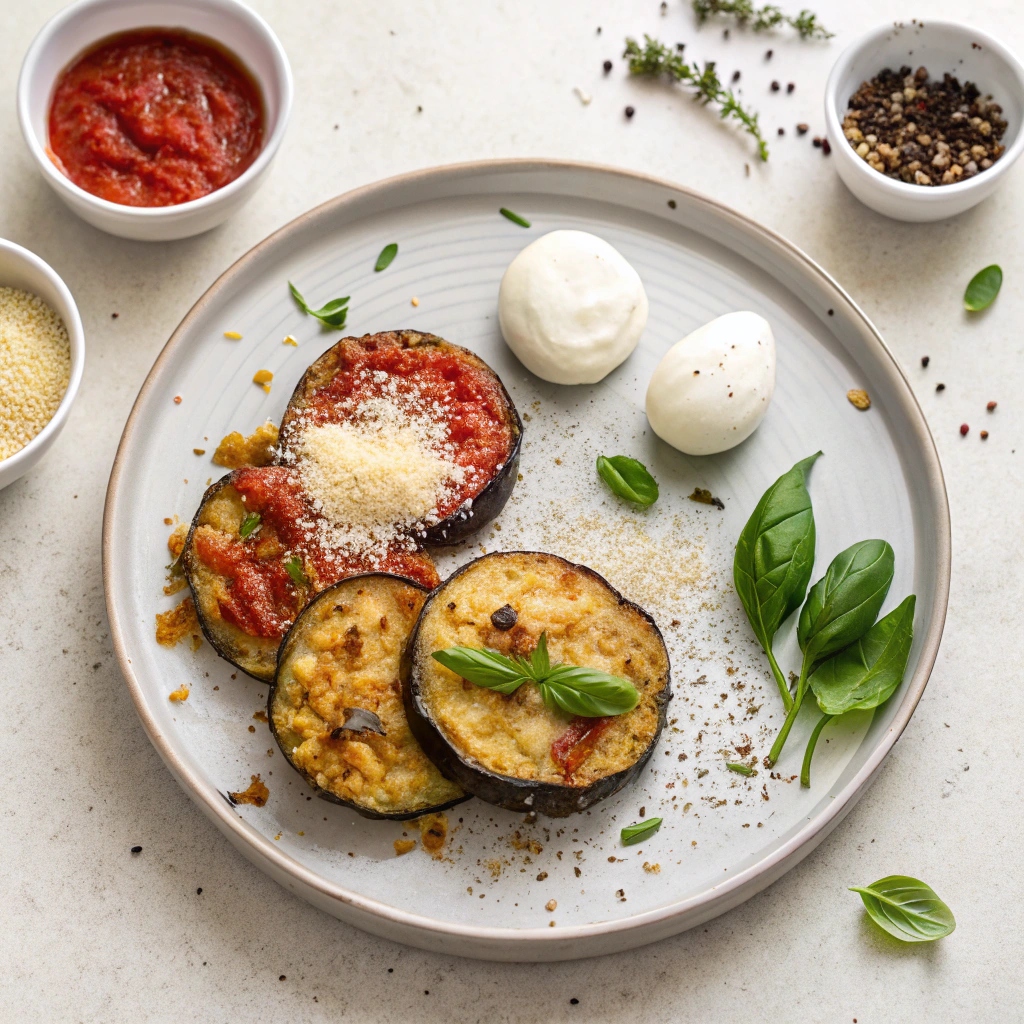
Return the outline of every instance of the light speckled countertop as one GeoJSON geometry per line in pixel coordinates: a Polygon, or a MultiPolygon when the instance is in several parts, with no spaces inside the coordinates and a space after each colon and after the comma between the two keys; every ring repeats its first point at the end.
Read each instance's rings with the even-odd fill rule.
{"type": "MultiPolygon", "coordinates": [[[[0,1],[0,184],[0,235],[34,249],[64,277],[83,313],[88,352],[84,384],[66,430],[38,469],[0,494],[0,668],[7,710],[0,742],[0,1021],[148,1020],[557,1021],[967,1021],[1022,1019],[1021,916],[1016,907],[1024,882],[1016,845],[1024,834],[1019,651],[1024,555],[1018,539],[1024,419],[1022,353],[1024,172],[1016,167],[997,196],[953,222],[918,226],[887,222],[856,203],[795,123],[821,131],[820,95],[831,62],[858,32],[894,17],[884,0],[820,0],[813,6],[838,37],[826,44],[697,27],[681,0],[660,17],[656,0],[329,3],[258,0],[294,63],[297,93],[291,128],[267,184],[241,216],[205,237],[162,245],[125,242],[101,234],[68,214],[31,165],[17,126],[13,93],[21,58],[35,32],[61,3],[0,1]],[[555,965],[503,965],[442,958],[364,935],[301,903],[241,858],[176,785],[143,733],[111,652],[101,582],[100,523],[106,481],[122,425],[146,372],[175,325],[219,272],[272,230],[313,205],[359,184],[426,165],[503,156],[557,156],[636,168],[707,192],[784,233],[834,274],[873,319],[908,373],[938,441],[953,514],[954,574],[945,639],[925,698],[870,792],[814,854],[764,893],[705,927],[621,956],[555,965]],[[741,85],[770,133],[771,162],[757,166],[747,142],[667,88],[628,82],[618,57],[624,36],[647,30],[743,73],[741,85]],[[922,876],[952,905],[959,925],[953,937],[929,947],[899,947],[866,923],[859,900],[844,887],[896,872],[922,876]],[[991,311],[969,323],[958,302],[971,273],[990,262],[1002,263],[1008,285],[991,311]],[[767,90],[772,78],[797,83],[792,96],[767,90]],[[572,91],[576,84],[595,98],[584,107],[572,91]],[[609,79],[600,72],[605,57],[617,61],[609,79]]],[[[972,22],[1024,52],[1024,11],[1003,0],[981,0],[969,11],[972,22]]],[[[927,0],[899,14],[956,18],[966,12],[951,0],[927,0]]]]}

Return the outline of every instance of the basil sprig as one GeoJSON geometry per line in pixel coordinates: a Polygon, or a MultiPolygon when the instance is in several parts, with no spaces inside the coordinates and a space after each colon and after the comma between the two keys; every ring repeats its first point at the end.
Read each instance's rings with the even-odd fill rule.
{"type": "Polygon", "coordinates": [[[261,523],[261,517],[260,513],[253,511],[246,514],[241,522],[239,530],[239,535],[240,539],[245,540],[259,528],[261,523]]]}
{"type": "Polygon", "coordinates": [[[834,558],[825,575],[811,588],[800,614],[797,635],[803,658],[793,702],[768,757],[769,763],[773,765],[777,762],[806,694],[809,675],[815,666],[863,637],[873,625],[888,592],[894,573],[894,553],[887,541],[867,540],[852,545],[834,558]]]}
{"type": "Polygon", "coordinates": [[[508,695],[513,694],[524,682],[533,682],[538,688],[546,706],[580,717],[599,717],[619,715],[632,710],[639,703],[639,695],[635,687],[627,680],[595,669],[561,663],[551,664],[547,648],[546,633],[542,633],[535,649],[528,659],[520,656],[508,657],[489,649],[457,646],[433,652],[432,657],[442,665],[473,684],[508,695]]]}
{"type": "Polygon", "coordinates": [[[632,845],[637,844],[656,833],[664,820],[660,817],[653,817],[622,828],[620,834],[623,845],[632,845]]]}
{"type": "Polygon", "coordinates": [[[860,639],[822,664],[811,674],[808,683],[823,714],[811,735],[805,753],[801,774],[801,785],[810,786],[810,768],[816,744],[823,728],[834,718],[852,710],[871,710],[886,702],[901,684],[908,662],[913,639],[913,625],[916,597],[911,594],[894,610],[874,624],[860,639]]]}
{"type": "Polygon", "coordinates": [[[292,296],[303,312],[313,317],[326,327],[336,330],[344,329],[346,325],[349,297],[331,300],[318,310],[311,309],[292,282],[287,282],[292,296]]]}
{"type": "Polygon", "coordinates": [[[395,258],[398,252],[398,243],[391,243],[384,247],[379,255],[374,268],[375,272],[381,272],[389,266],[395,258]]]}
{"type": "Polygon", "coordinates": [[[908,876],[894,875],[879,880],[866,887],[848,887],[860,895],[868,914],[876,924],[898,940],[909,943],[934,941],[952,933],[957,925],[950,909],[926,883],[908,876]]]}
{"type": "Polygon", "coordinates": [[[965,309],[973,312],[980,311],[988,307],[993,302],[1000,290],[1003,277],[1002,271],[999,265],[990,265],[977,273],[971,280],[966,288],[963,301],[965,309]]]}
{"type": "Polygon", "coordinates": [[[659,490],[657,482],[642,463],[635,459],[627,456],[614,456],[608,457],[601,455],[596,459],[596,469],[598,474],[615,494],[642,507],[649,507],[659,498],[659,490]]]}
{"type": "Polygon", "coordinates": [[[774,656],[773,640],[781,625],[803,602],[812,573],[815,549],[815,527],[811,500],[806,484],[806,474],[822,452],[818,452],[796,464],[765,492],[740,535],[734,558],[734,580],[736,589],[756,637],[767,655],[787,712],[793,707],[793,701],[788,684],[774,656]]]}

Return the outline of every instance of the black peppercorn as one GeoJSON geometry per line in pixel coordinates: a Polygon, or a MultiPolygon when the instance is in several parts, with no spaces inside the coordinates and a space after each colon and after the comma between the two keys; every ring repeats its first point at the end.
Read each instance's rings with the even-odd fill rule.
{"type": "Polygon", "coordinates": [[[780,83],[776,80],[772,80],[770,87],[772,92],[777,92],[780,88],[780,83]]]}
{"type": "Polygon", "coordinates": [[[739,81],[741,77],[741,73],[739,70],[735,70],[732,76],[732,82],[735,83],[739,81]]]}
{"type": "Polygon", "coordinates": [[[627,119],[630,119],[634,116],[635,110],[633,106],[626,106],[624,112],[627,119]]]}
{"type": "Polygon", "coordinates": [[[944,383],[940,383],[936,385],[936,392],[940,392],[944,391],[946,387],[944,383]]]}
{"type": "Polygon", "coordinates": [[[504,632],[513,628],[518,620],[517,612],[508,603],[493,612],[490,618],[493,626],[497,629],[504,632]]]}
{"type": "Polygon", "coordinates": [[[765,60],[771,60],[771,59],[773,55],[773,49],[768,49],[765,55],[765,60]]]}
{"type": "Polygon", "coordinates": [[[793,93],[795,89],[795,83],[791,82],[787,84],[787,94],[793,93]]]}
{"type": "Polygon", "coordinates": [[[823,138],[821,142],[821,147],[824,155],[826,156],[830,155],[831,151],[831,146],[827,138],[823,138]]]}
{"type": "Polygon", "coordinates": [[[613,64],[611,60],[606,59],[603,63],[603,69],[605,74],[609,74],[613,68],[613,64]]]}
{"type": "Polygon", "coordinates": [[[923,368],[927,368],[930,362],[930,357],[926,355],[921,358],[921,365],[923,368]]]}
{"type": "Polygon", "coordinates": [[[784,136],[785,132],[784,128],[780,127],[777,130],[778,137],[779,136],[784,136]]]}

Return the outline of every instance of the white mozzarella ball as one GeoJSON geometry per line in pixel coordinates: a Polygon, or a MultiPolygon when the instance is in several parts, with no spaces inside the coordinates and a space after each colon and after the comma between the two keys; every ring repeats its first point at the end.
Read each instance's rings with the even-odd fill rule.
{"type": "Polygon", "coordinates": [[[774,392],[776,368],[775,340],[769,323],[754,312],[740,311],[720,316],[676,343],[665,355],[653,373],[646,396],[646,414],[655,433],[673,447],[689,455],[709,455],[727,450],[747,439],[764,419],[774,392]]]}
{"type": "Polygon", "coordinates": [[[575,230],[556,230],[537,239],[521,251],[506,269],[500,287],[498,305],[500,327],[507,344],[528,370],[545,380],[560,384],[587,384],[599,381],[631,355],[647,323],[648,300],[638,273],[613,246],[595,235],[575,230]]]}

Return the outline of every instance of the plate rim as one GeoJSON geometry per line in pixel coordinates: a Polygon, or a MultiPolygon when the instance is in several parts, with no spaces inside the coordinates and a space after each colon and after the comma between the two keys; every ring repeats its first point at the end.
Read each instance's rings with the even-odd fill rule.
{"type": "Polygon", "coordinates": [[[686,186],[642,172],[590,162],[542,158],[504,158],[446,164],[401,173],[343,192],[292,219],[245,252],[214,280],[183,317],[148,370],[123,429],[109,476],[104,505],[102,535],[102,576],[112,647],[145,732],[176,780],[241,853],[287,888],[349,923],[425,949],[491,959],[545,960],[582,958],[635,947],[686,930],[733,908],[769,885],[810,853],[858,802],[914,714],[935,665],[947,613],[951,575],[951,523],[947,491],[935,441],[907,375],[868,316],[828,272],[786,237],[722,202],[686,186]],[[925,476],[936,514],[934,524],[936,581],[934,610],[923,638],[919,664],[890,727],[863,764],[825,808],[813,816],[774,851],[694,896],[615,921],[550,928],[515,928],[446,922],[397,908],[327,880],[273,844],[227,805],[219,791],[194,775],[159,728],[136,677],[115,608],[112,583],[118,571],[112,555],[115,516],[121,482],[140,410],[162,369],[182,343],[191,324],[217,296],[262,255],[312,224],[387,192],[442,179],[545,171],[596,174],[661,188],[724,219],[756,241],[783,252],[843,304],[897,384],[897,392],[925,459],[925,476]],[[615,936],[622,940],[614,949],[608,943],[615,936]]]}

